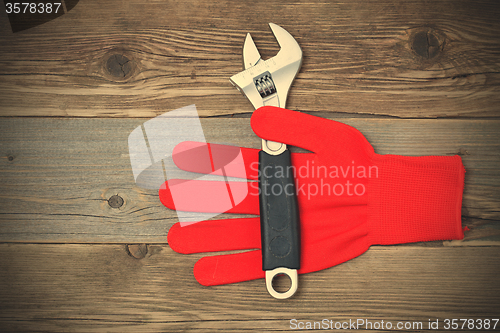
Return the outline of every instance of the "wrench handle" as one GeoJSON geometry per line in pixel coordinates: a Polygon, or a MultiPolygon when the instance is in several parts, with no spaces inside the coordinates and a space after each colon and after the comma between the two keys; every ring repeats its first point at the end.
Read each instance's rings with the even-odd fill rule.
{"type": "Polygon", "coordinates": [[[300,269],[300,236],[298,207],[294,179],[294,172],[291,163],[291,152],[287,149],[279,155],[271,155],[264,151],[259,151],[259,194],[261,233],[262,256],[263,270],[268,271],[278,268],[300,269]]]}

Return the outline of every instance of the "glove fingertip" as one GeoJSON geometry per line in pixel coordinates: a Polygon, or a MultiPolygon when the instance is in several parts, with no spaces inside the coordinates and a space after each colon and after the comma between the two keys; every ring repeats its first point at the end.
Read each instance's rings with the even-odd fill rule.
{"type": "Polygon", "coordinates": [[[251,126],[254,131],[258,136],[262,137],[266,136],[266,132],[268,128],[273,128],[273,120],[280,117],[280,113],[288,110],[276,107],[270,106],[263,106],[254,111],[251,118],[251,126]]]}
{"type": "Polygon", "coordinates": [[[217,285],[222,283],[216,283],[216,275],[215,275],[217,267],[217,261],[214,266],[213,260],[209,257],[204,257],[199,260],[195,263],[194,270],[193,269],[194,276],[198,283],[204,286],[212,286],[217,285]]]}
{"type": "Polygon", "coordinates": [[[174,163],[179,169],[191,172],[203,173],[204,174],[209,174],[213,172],[210,155],[209,144],[203,142],[187,141],[183,141],[175,146],[172,153],[172,158],[174,163]]]}
{"type": "Polygon", "coordinates": [[[267,106],[263,106],[253,112],[251,119],[251,126],[256,135],[263,139],[273,141],[285,143],[285,144],[300,147],[317,153],[321,140],[317,137],[318,131],[318,127],[324,126],[323,123],[324,119],[277,107],[267,106]]]}
{"type": "Polygon", "coordinates": [[[172,250],[178,253],[187,254],[188,252],[182,246],[184,242],[182,240],[181,230],[181,226],[179,222],[173,225],[170,229],[167,235],[167,240],[168,244],[172,250]]]}
{"type": "Polygon", "coordinates": [[[161,203],[166,207],[172,210],[176,210],[175,206],[171,192],[167,181],[160,186],[159,191],[159,198],[161,203]]]}

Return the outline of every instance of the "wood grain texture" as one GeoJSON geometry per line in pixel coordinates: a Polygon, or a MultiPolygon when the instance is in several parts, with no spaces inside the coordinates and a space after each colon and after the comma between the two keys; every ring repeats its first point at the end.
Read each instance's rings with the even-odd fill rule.
{"type": "MultiPolygon", "coordinates": [[[[176,214],[161,205],[156,190],[145,190],[135,186],[128,151],[128,134],[142,123],[142,119],[61,119],[13,118],[0,121],[0,242],[128,243],[165,243],[167,231],[177,219],[176,214]],[[113,209],[107,201],[116,194],[124,200],[123,205],[113,209]]],[[[498,244],[500,212],[500,176],[497,169],[500,164],[500,120],[411,120],[342,118],[341,121],[359,129],[380,154],[422,155],[461,155],[466,169],[465,187],[463,205],[463,224],[473,230],[466,233],[466,241],[446,243],[450,245],[465,245],[469,241],[473,241],[470,245],[498,244]]],[[[226,143],[247,147],[259,148],[260,141],[252,132],[249,118],[214,118],[201,121],[207,142],[226,143]]]]}
{"type": "Polygon", "coordinates": [[[11,33],[5,12],[0,12],[0,116],[151,117],[188,104],[197,103],[202,116],[235,114],[253,111],[250,103],[231,86],[227,78],[242,70],[242,47],[245,34],[251,32],[264,59],[275,55],[278,47],[266,23],[274,22],[288,30],[301,45],[304,55],[303,67],[292,88],[287,106],[293,110],[385,115],[401,117],[498,117],[500,98],[500,26],[498,1],[467,1],[404,2],[393,0],[371,2],[361,1],[339,2],[267,2],[235,3],[231,1],[138,2],[102,1],[82,1],[72,10],[58,19],[20,33],[11,33]],[[108,60],[117,58],[130,60],[108,67],[108,60]]]}
{"type": "Polygon", "coordinates": [[[300,276],[301,285],[297,294],[285,302],[274,299],[267,295],[263,280],[259,280],[224,286],[204,287],[198,284],[192,275],[192,266],[201,255],[179,255],[168,247],[151,246],[145,259],[138,260],[130,257],[121,245],[40,245],[2,244],[0,248],[2,255],[0,262],[0,327],[7,331],[141,332],[180,331],[212,332],[217,331],[290,331],[290,319],[317,321],[324,319],[339,321],[362,319],[376,321],[422,321],[427,327],[429,319],[442,321],[447,318],[497,318],[500,305],[499,268],[497,264],[500,247],[484,248],[438,248],[374,247],[359,257],[333,268],[300,276]]]}

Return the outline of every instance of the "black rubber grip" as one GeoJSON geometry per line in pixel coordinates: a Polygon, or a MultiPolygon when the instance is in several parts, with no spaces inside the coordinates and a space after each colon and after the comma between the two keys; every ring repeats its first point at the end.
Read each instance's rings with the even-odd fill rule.
{"type": "Polygon", "coordinates": [[[271,155],[263,151],[259,151],[259,188],[261,233],[263,270],[267,271],[280,267],[285,267],[291,269],[300,269],[300,240],[299,217],[295,187],[293,170],[291,166],[290,150],[285,150],[281,155],[271,155]]]}

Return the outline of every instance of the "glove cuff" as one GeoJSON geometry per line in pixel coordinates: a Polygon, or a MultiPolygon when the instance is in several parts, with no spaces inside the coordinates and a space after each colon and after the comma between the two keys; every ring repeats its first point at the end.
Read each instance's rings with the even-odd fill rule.
{"type": "Polygon", "coordinates": [[[465,171],[460,156],[433,156],[411,157],[392,155],[376,155],[372,160],[378,171],[378,176],[370,179],[368,193],[369,197],[368,212],[371,243],[385,245],[440,240],[463,239],[463,233],[461,225],[461,210],[465,171]]]}

